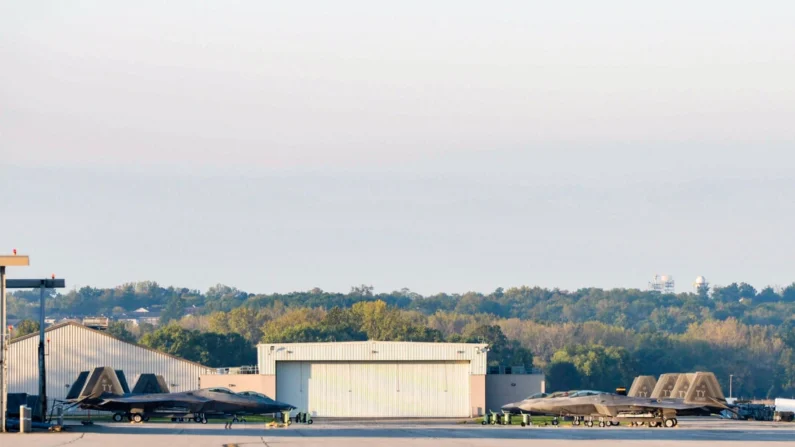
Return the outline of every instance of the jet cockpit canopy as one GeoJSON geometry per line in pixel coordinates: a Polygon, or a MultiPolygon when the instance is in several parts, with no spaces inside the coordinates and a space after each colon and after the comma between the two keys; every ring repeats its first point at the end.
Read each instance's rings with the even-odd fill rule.
{"type": "Polygon", "coordinates": [[[215,393],[232,394],[236,394],[230,390],[231,389],[220,387],[216,388],[211,388],[207,391],[215,393]]]}
{"type": "Polygon", "coordinates": [[[243,396],[248,396],[255,397],[267,400],[268,401],[272,401],[274,400],[265,395],[257,392],[251,391],[242,391],[244,392],[239,392],[236,394],[243,396]]]}
{"type": "Polygon", "coordinates": [[[580,397],[593,396],[597,395],[606,394],[606,393],[601,391],[587,390],[582,390],[570,394],[569,397],[580,397]]]}

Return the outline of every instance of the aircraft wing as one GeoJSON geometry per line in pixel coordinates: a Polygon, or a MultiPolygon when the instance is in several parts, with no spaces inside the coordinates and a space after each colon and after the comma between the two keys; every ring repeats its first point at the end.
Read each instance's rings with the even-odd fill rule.
{"type": "Polygon", "coordinates": [[[652,399],[633,402],[631,405],[635,411],[660,410],[672,410],[678,412],[702,409],[728,409],[726,402],[710,398],[706,398],[699,402],[689,402],[681,400],[658,400],[652,399]]]}
{"type": "Polygon", "coordinates": [[[97,407],[107,407],[128,406],[131,408],[151,408],[182,407],[190,409],[192,411],[200,411],[211,400],[198,396],[181,393],[167,393],[165,394],[131,395],[132,396],[112,396],[104,397],[97,407]]]}

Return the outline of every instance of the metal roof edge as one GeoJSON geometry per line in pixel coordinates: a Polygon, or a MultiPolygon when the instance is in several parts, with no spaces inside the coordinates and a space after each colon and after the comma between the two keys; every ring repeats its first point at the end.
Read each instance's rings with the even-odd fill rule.
{"type": "MultiPolygon", "coordinates": [[[[89,331],[94,332],[98,334],[126,344],[130,345],[177,360],[189,363],[214,372],[216,368],[207,366],[167,353],[158,350],[147,346],[122,340],[109,334],[88,327],[74,321],[68,321],[52,325],[45,329],[45,333],[54,331],[70,325],[89,331]]],[[[38,330],[37,332],[20,337],[12,339],[10,343],[11,345],[28,339],[40,336],[38,330]]]]}
{"type": "Polygon", "coordinates": [[[325,345],[355,345],[378,344],[394,344],[417,345],[441,345],[460,346],[483,347],[488,347],[488,343],[474,343],[452,342],[424,342],[402,341],[383,341],[370,340],[366,341],[355,341],[333,342],[300,342],[296,343],[292,342],[280,342],[258,343],[256,347],[263,346],[279,345],[282,346],[292,346],[325,345]]]}

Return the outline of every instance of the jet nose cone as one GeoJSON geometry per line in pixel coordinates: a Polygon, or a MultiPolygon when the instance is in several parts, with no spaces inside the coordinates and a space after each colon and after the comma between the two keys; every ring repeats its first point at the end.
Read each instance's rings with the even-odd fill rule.
{"type": "Polygon", "coordinates": [[[502,411],[507,412],[514,413],[519,412],[519,409],[516,403],[508,403],[510,404],[503,405],[501,408],[502,411]]]}
{"type": "Polygon", "coordinates": [[[283,411],[291,411],[296,409],[298,407],[293,406],[293,405],[277,401],[277,406],[279,406],[280,410],[283,411]]]}

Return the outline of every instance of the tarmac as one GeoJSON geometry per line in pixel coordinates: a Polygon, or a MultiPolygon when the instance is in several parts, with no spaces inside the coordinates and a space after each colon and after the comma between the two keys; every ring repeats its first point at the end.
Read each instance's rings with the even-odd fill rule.
{"type": "Polygon", "coordinates": [[[743,446],[795,446],[795,423],[783,423],[736,421],[707,418],[682,418],[676,428],[620,427],[599,428],[571,427],[556,427],[484,426],[471,422],[465,424],[455,421],[316,421],[313,425],[297,424],[282,428],[267,428],[261,423],[236,424],[231,430],[224,430],[224,423],[210,423],[206,425],[191,423],[105,423],[92,426],[73,425],[63,433],[0,434],[0,447],[30,446],[43,447],[205,447],[307,447],[312,446],[335,447],[414,446],[442,447],[453,446],[563,446],[576,445],[592,447],[611,446],[675,446],[679,447],[732,445],[743,446]]]}

